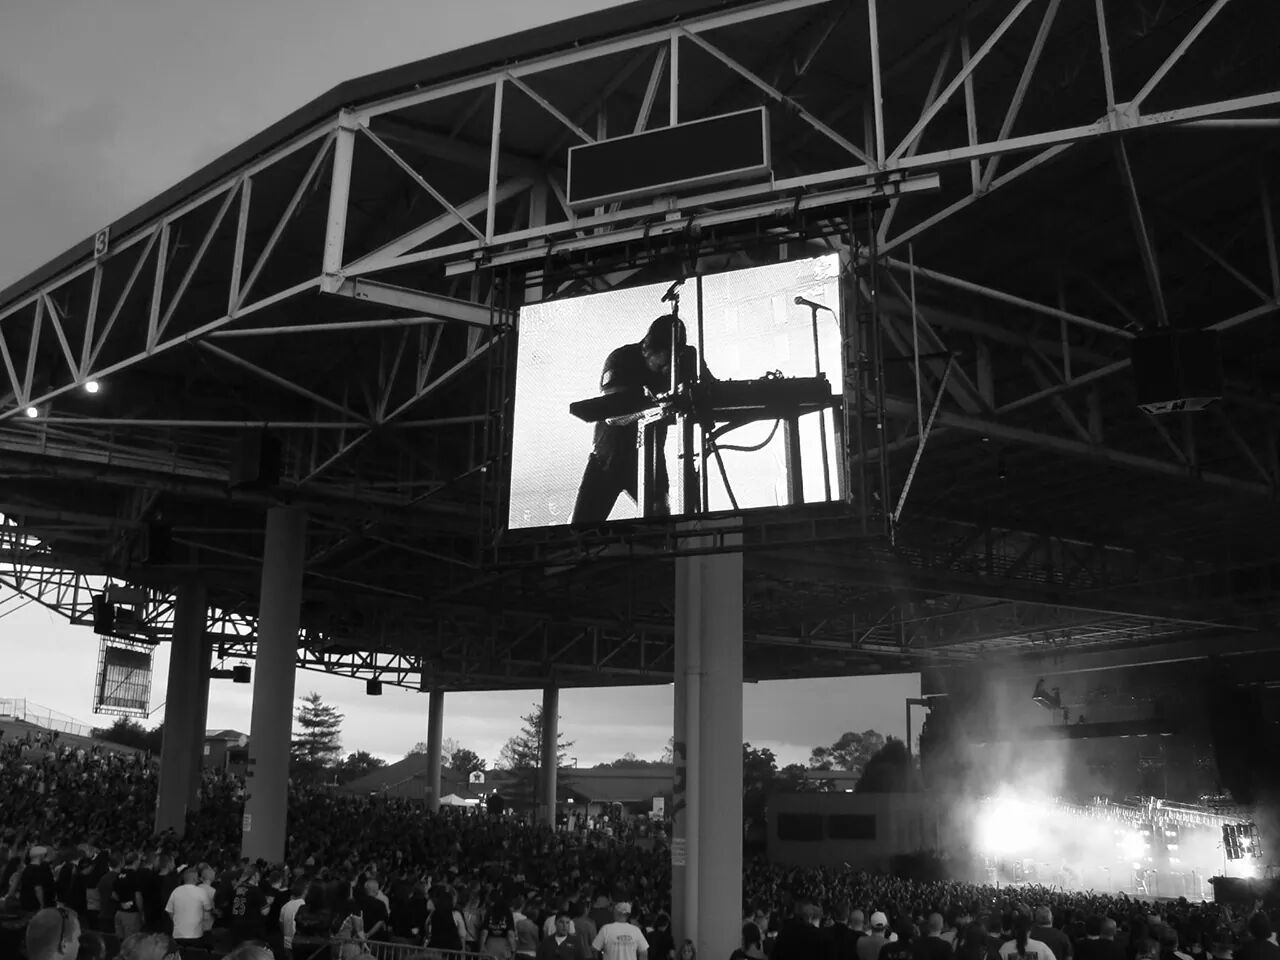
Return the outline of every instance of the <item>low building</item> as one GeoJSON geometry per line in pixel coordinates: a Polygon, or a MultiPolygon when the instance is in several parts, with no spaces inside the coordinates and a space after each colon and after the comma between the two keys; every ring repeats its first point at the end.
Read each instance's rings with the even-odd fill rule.
{"type": "MultiPolygon", "coordinates": [[[[428,782],[428,758],[426,753],[412,753],[403,759],[373,771],[365,776],[342,786],[340,791],[365,796],[373,795],[426,801],[429,795],[428,782]]],[[[441,767],[441,797],[452,795],[464,800],[478,799],[480,793],[473,789],[466,777],[448,767],[441,767]]]]}
{"type": "Polygon", "coordinates": [[[857,870],[889,871],[896,855],[943,849],[946,832],[938,798],[926,793],[887,793],[805,792],[801,793],[774,793],[769,800],[768,858],[774,862],[803,867],[847,865],[857,870]]]}
{"type": "Polygon", "coordinates": [[[248,749],[248,735],[234,729],[206,730],[202,753],[202,768],[212,770],[221,770],[228,773],[242,776],[247,772],[248,749]]]}

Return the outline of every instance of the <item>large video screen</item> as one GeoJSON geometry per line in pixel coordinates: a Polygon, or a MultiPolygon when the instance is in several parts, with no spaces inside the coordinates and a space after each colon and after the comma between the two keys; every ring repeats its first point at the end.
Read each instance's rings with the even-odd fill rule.
{"type": "Polygon", "coordinates": [[[520,310],[508,525],[513,529],[698,515],[841,499],[843,482],[838,437],[839,399],[843,391],[838,256],[834,254],[687,279],[530,305],[520,310]]]}

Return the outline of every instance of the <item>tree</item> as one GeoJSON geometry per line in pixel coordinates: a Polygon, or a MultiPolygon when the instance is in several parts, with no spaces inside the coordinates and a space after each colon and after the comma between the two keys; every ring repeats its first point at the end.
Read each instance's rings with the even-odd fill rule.
{"type": "Polygon", "coordinates": [[[674,765],[674,735],[668,739],[668,740],[658,762],[663,765],[674,765]]]}
{"type": "MultiPolygon", "coordinates": [[[[517,776],[507,790],[511,798],[527,802],[534,801],[540,776],[543,721],[541,705],[535,703],[530,714],[522,717],[524,725],[519,733],[508,740],[499,754],[498,768],[515,772],[517,776]]],[[[566,742],[563,734],[557,731],[557,769],[564,768],[573,742],[566,742]]]]}
{"type": "Polygon", "coordinates": [[[596,764],[594,769],[640,769],[662,765],[660,761],[652,761],[637,757],[634,752],[627,752],[621,757],[613,761],[596,764]]]}
{"type": "MultiPolygon", "coordinates": [[[[532,770],[540,767],[543,722],[541,705],[534,704],[531,713],[522,717],[524,726],[519,733],[508,740],[501,750],[497,765],[498,769],[513,770],[532,770]]],[[[557,767],[565,767],[569,751],[575,743],[565,741],[563,733],[557,733],[557,767]]]]}
{"type": "Polygon", "coordinates": [[[763,820],[767,806],[767,796],[777,776],[777,768],[776,757],[769,748],[754,748],[748,743],[743,743],[743,813],[744,823],[749,825],[754,821],[763,820]]]}
{"type": "Polygon", "coordinates": [[[144,728],[138,721],[124,717],[119,717],[109,727],[92,729],[91,735],[96,739],[157,754],[160,754],[163,738],[163,723],[151,729],[144,728]]]}
{"type": "MultiPolygon", "coordinates": [[[[460,745],[454,738],[443,738],[441,745],[441,762],[443,766],[454,767],[453,758],[460,745]]],[[[427,741],[419,741],[407,752],[406,757],[421,754],[429,754],[429,745],[427,741]]]]}
{"type": "Polygon", "coordinates": [[[452,754],[450,767],[459,775],[469,780],[472,773],[485,770],[485,761],[473,751],[464,747],[457,747],[452,754]]]}
{"type": "Polygon", "coordinates": [[[779,770],[776,780],[778,789],[784,792],[794,793],[815,792],[828,792],[832,789],[830,781],[824,778],[810,776],[811,772],[825,768],[806,767],[798,763],[792,763],[779,770]]]}
{"type": "Polygon", "coordinates": [[[867,763],[885,744],[885,737],[873,729],[860,733],[848,731],[828,747],[815,747],[811,752],[809,763],[810,768],[826,770],[837,769],[860,773],[865,769],[867,763]]]}
{"type": "Polygon", "coordinates": [[[920,789],[919,775],[903,741],[890,736],[884,745],[867,763],[862,774],[855,787],[855,793],[882,793],[913,792],[920,789]]]}
{"type": "Polygon", "coordinates": [[[344,716],[333,707],[324,703],[320,695],[314,691],[304,697],[295,718],[300,731],[294,735],[291,748],[291,761],[295,775],[303,779],[321,780],[326,770],[336,765],[341,755],[341,726],[344,716]]]}
{"type": "Polygon", "coordinates": [[[360,779],[376,770],[387,766],[385,761],[364,751],[359,751],[349,755],[337,765],[335,772],[339,783],[349,783],[360,779]]]}

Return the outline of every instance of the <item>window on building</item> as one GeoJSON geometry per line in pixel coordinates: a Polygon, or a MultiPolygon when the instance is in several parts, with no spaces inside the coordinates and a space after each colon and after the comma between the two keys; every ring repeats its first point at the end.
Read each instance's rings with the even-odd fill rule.
{"type": "Polygon", "coordinates": [[[206,743],[203,747],[203,753],[205,756],[209,756],[211,752],[211,748],[210,744],[206,743]]]}
{"type": "Polygon", "coordinates": [[[823,831],[822,816],[814,814],[780,814],[778,818],[777,831],[779,840],[797,842],[819,842],[823,840],[823,831]]]}
{"type": "Polygon", "coordinates": [[[876,818],[875,814],[865,815],[857,815],[844,814],[828,816],[827,834],[830,839],[837,840],[874,840],[876,836],[876,818]]]}

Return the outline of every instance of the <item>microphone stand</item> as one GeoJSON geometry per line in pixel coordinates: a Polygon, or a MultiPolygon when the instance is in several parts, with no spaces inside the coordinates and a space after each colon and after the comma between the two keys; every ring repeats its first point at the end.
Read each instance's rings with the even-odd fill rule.
{"type": "MultiPolygon", "coordinates": [[[[823,372],[821,366],[817,317],[820,309],[830,309],[797,296],[794,302],[809,308],[811,315],[811,326],[815,363],[815,374],[821,376],[823,372]]],[[[825,409],[820,407],[818,411],[819,419],[821,453],[822,457],[825,500],[829,502],[832,498],[830,471],[825,423],[825,409]]]]}

